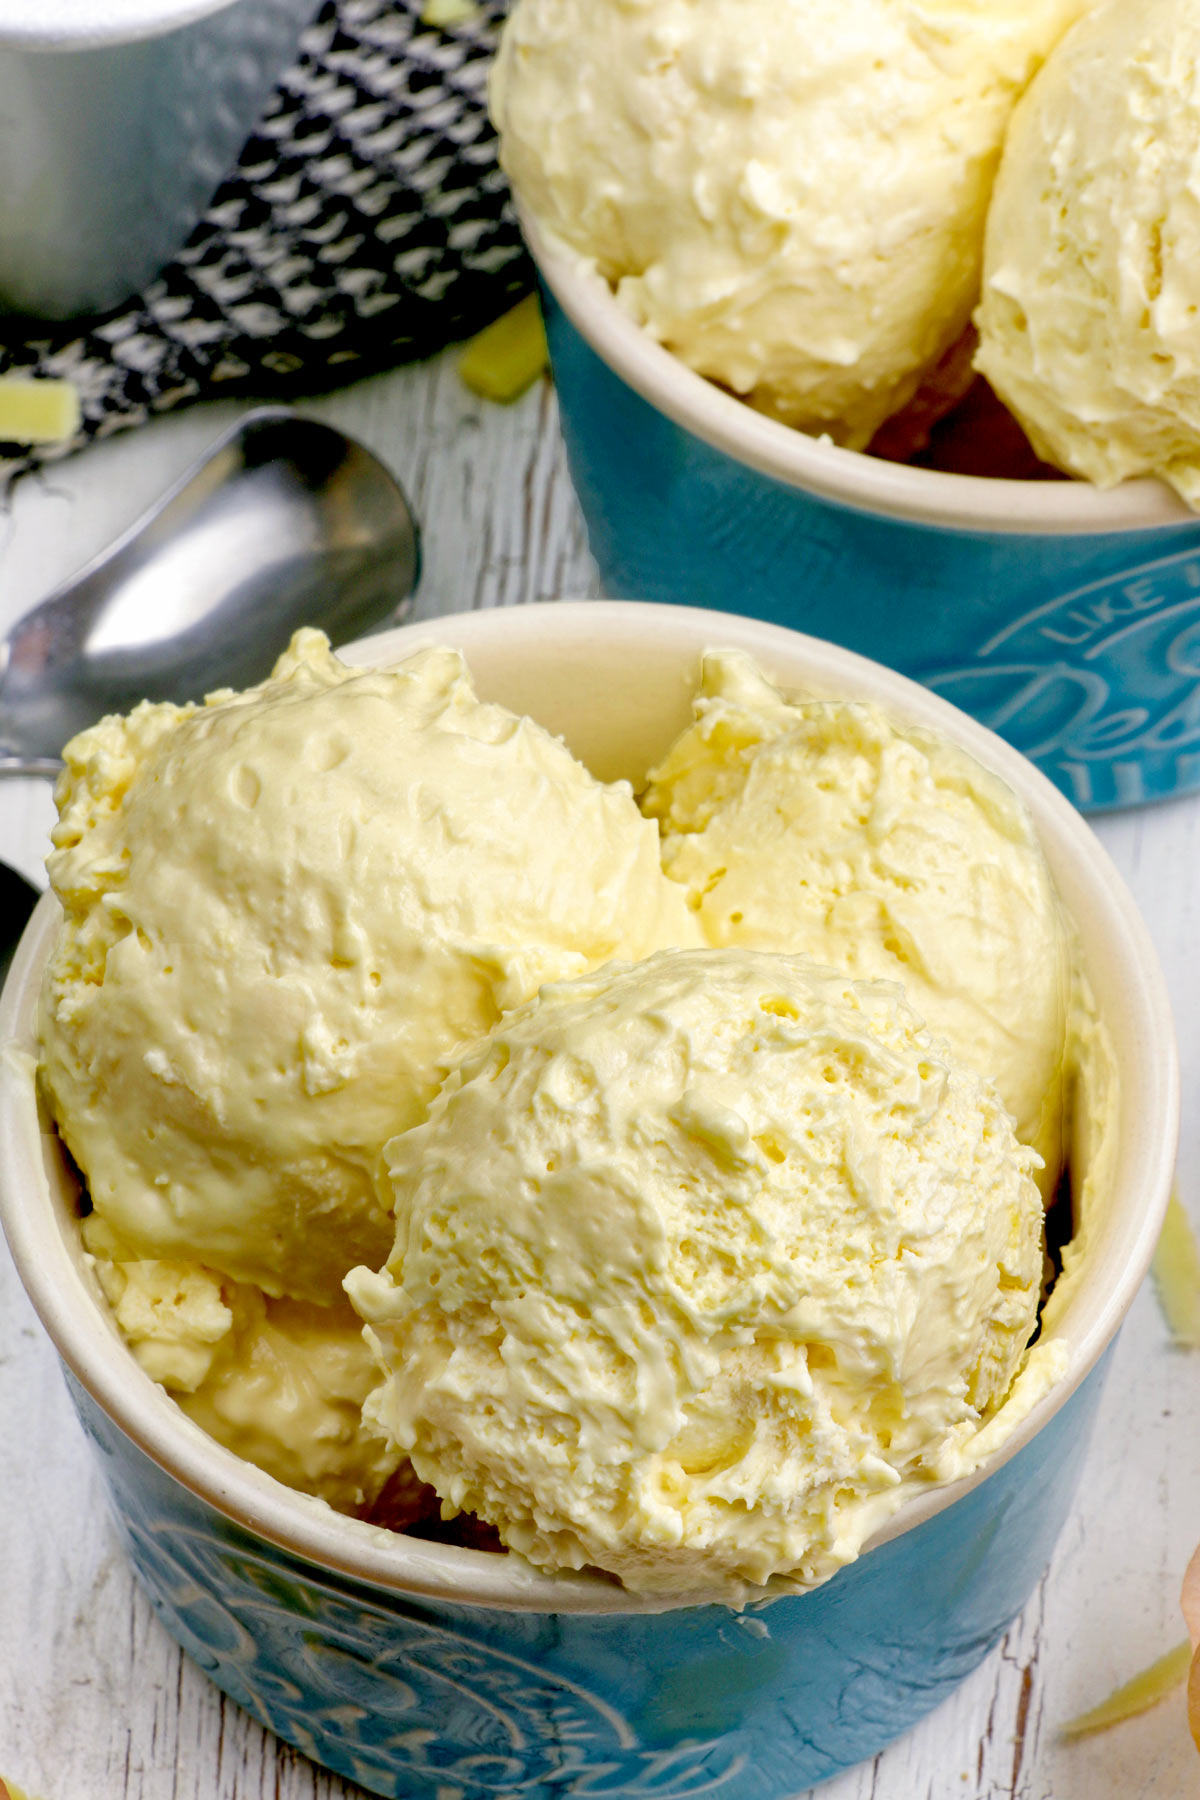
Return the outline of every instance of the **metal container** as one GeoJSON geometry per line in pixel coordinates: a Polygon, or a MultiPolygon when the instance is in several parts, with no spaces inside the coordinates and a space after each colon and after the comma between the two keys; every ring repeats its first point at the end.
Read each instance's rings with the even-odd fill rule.
{"type": "Polygon", "coordinates": [[[101,313],[136,292],[183,245],[254,125],[277,79],[292,58],[317,0],[6,0],[0,18],[0,309],[54,319],[101,313]]]}

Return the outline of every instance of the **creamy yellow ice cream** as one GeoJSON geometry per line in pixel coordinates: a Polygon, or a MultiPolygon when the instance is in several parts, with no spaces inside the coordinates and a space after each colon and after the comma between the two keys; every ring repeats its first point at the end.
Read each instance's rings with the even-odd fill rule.
{"type": "Polygon", "coordinates": [[[1007,1390],[1033,1327],[1042,1268],[1040,1200],[1024,1150],[993,1090],[953,1062],[890,983],[855,983],[802,960],[737,950],[668,952],[551,987],[500,1022],[452,1075],[425,1121],[386,1149],[397,1214],[396,1246],[383,1272],[353,1271],[346,1288],[376,1335],[388,1377],[365,1410],[452,1506],[481,1514],[523,1555],[550,1569],[597,1565],[640,1593],[740,1598],[747,1583],[810,1583],[828,1576],[918,1484],[963,1472],[973,1435],[1007,1390]]]}
{"type": "Polygon", "coordinates": [[[542,983],[695,936],[682,896],[660,874],[656,826],[640,817],[628,788],[601,785],[542,727],[477,699],[458,653],[424,649],[396,668],[356,671],[338,662],[318,633],[301,632],[266,684],[192,708],[143,705],[127,718],[108,718],[67,746],[49,874],[65,915],[45,979],[41,1021],[43,1082],[64,1139],[87,1177],[101,1253],[117,1260],[189,1258],[273,1295],[330,1303],[352,1262],[383,1259],[393,1234],[373,1179],[384,1140],[418,1119],[458,1052],[542,983]]]}
{"type": "Polygon", "coordinates": [[[640,815],[628,787],[601,785],[542,727],[477,699],[458,653],[422,650],[394,669],[355,670],[339,663],[320,634],[303,631],[262,686],[192,707],[142,705],[127,718],[108,718],[67,745],[50,873],[65,914],[43,986],[40,1079],[63,1138],[85,1174],[94,1209],[82,1231],[118,1323],[142,1365],[214,1437],[280,1479],[348,1510],[371,1500],[399,1459],[360,1420],[376,1370],[339,1284],[353,1262],[384,1258],[394,1236],[387,1200],[377,1188],[383,1142],[420,1117],[458,1053],[543,982],[698,936],[681,892],[661,875],[657,828],[640,815]]]}
{"type": "Polygon", "coordinates": [[[117,1263],[97,1257],[96,1272],[119,1328],[141,1366],[167,1389],[195,1423],[235,1453],[293,1488],[319,1496],[340,1511],[353,1512],[372,1502],[401,1459],[362,1419],[362,1403],[379,1378],[376,1363],[363,1338],[361,1323],[346,1302],[329,1306],[266,1297],[257,1287],[232,1282],[194,1262],[153,1260],[117,1263]]]}
{"type": "Polygon", "coordinates": [[[874,706],[785,696],[740,652],[706,654],[692,724],[652,776],[642,806],[662,823],[664,868],[684,886],[707,943],[802,954],[854,976],[900,981],[910,1004],[967,1067],[995,1083],[1021,1138],[1042,1156],[1041,1188],[1052,1194],[1062,1161],[1063,1078],[1073,953],[1066,922],[1028,815],[1007,786],[946,740],[896,722],[874,706]]]}
{"type": "Polygon", "coordinates": [[[690,366],[787,423],[862,448],[966,328],[978,291],[985,215],[1004,133],[1014,102],[1043,58],[1089,0],[594,0],[519,0],[504,34],[490,92],[505,169],[547,238],[597,268],[632,317],[690,366]]]}
{"type": "Polygon", "coordinates": [[[1160,474],[1194,507],[1200,507],[1200,216],[1196,172],[1200,139],[1200,6],[1191,0],[1107,0],[1067,35],[1014,114],[989,220],[977,365],[1024,427],[1039,456],[1104,488],[1139,474],[1160,474]]]}
{"type": "Polygon", "coordinates": [[[193,707],[143,706],[68,745],[51,873],[65,913],[43,986],[41,1083],[95,1203],[83,1235],[118,1325],[140,1363],[210,1435],[286,1483],[348,1512],[370,1508],[407,1456],[452,1508],[476,1512],[536,1564],[607,1569],[638,1592],[735,1598],[768,1579],[801,1585],[825,1578],[918,1486],[962,1474],[1002,1438],[1059,1370],[1052,1345],[1025,1358],[1042,1274],[1040,1197],[1002,1099],[1056,1170],[1070,944],[1027,819],[1008,791],[947,743],[895,725],[871,707],[785,697],[738,654],[707,656],[695,721],[656,772],[640,814],[629,787],[600,784],[543,728],[478,700],[458,654],[429,648],[391,669],[350,670],[315,633],[300,634],[267,683],[193,707]]]}

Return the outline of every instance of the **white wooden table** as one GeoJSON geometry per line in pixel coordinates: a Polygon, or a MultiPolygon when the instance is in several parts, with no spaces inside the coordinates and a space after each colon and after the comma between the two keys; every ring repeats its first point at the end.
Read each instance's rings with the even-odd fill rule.
{"type": "MultiPolygon", "coordinates": [[[[821,1789],[822,1800],[1169,1800],[1200,1793],[1200,1761],[1188,1738],[1181,1695],[1096,1739],[1064,1744],[1058,1727],[1179,1641],[1178,1581],[1200,1532],[1200,1354],[1172,1350],[1150,1291],[1141,1294],[1120,1342],[1077,1506],[1044,1581],[1003,1644],[937,1713],[877,1759],[821,1789]]],[[[0,1245],[0,1771],[46,1800],[347,1800],[353,1791],[278,1743],[213,1689],[160,1629],[117,1549],[55,1362],[0,1245]]],[[[510,410],[485,407],[463,392],[450,358],[360,384],[307,409],[358,434],[401,476],[424,524],[426,557],[416,616],[596,591],[595,577],[563,461],[552,391],[543,385],[510,410]]],[[[0,515],[0,627],[16,616],[131,521],[237,413],[227,402],[171,418],[103,445],[20,486],[0,515]]],[[[1170,979],[1181,1035],[1184,1087],[1181,1193],[1200,1227],[1200,1111],[1191,1104],[1200,1075],[1200,799],[1105,821],[1097,828],[1144,909],[1170,979]]],[[[0,854],[36,875],[52,810],[46,784],[0,784],[0,854]]]]}

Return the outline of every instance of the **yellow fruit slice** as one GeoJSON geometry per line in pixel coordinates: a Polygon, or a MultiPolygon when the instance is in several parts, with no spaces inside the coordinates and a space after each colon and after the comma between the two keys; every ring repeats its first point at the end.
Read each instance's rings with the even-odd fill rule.
{"type": "Polygon", "coordinates": [[[59,442],[73,435],[80,423],[80,403],[77,389],[70,382],[47,379],[32,379],[13,376],[0,379],[0,441],[28,445],[59,442]]]}
{"type": "Polygon", "coordinates": [[[439,28],[473,23],[479,15],[479,7],[475,0],[427,0],[420,14],[421,21],[424,25],[439,28]]]}
{"type": "Polygon", "coordinates": [[[0,1775],[0,1800],[32,1800],[32,1797],[27,1795],[24,1790],[0,1775]]]}
{"type": "Polygon", "coordinates": [[[465,385],[480,396],[501,403],[513,402],[530,387],[548,365],[548,348],[536,295],[529,295],[514,308],[486,328],[470,341],[460,358],[459,373],[465,385]]]}
{"type": "Polygon", "coordinates": [[[1077,1739],[1107,1728],[1146,1711],[1178,1688],[1188,1674],[1193,1659],[1190,1641],[1177,1646],[1113,1693],[1097,1706],[1062,1726],[1061,1735],[1067,1739],[1077,1739]]]}
{"type": "Polygon", "coordinates": [[[1152,1271],[1162,1311],[1175,1344],[1188,1348],[1200,1348],[1200,1248],[1189,1219],[1176,1190],[1172,1194],[1152,1266],[1152,1271]]]}

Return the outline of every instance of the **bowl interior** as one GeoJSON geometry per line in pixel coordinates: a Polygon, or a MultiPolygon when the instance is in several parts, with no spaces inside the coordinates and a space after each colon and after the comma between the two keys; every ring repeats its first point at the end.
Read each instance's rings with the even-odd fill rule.
{"type": "MultiPolygon", "coordinates": [[[[601,778],[638,781],[688,719],[701,651],[711,646],[746,649],[780,683],[819,695],[878,700],[900,717],[945,733],[1008,781],[1030,807],[1064,901],[1078,928],[1086,968],[1115,1049],[1118,1079],[1110,1161],[1105,1162],[1080,1275],[1052,1323],[1065,1348],[1066,1372],[972,1478],[919,1496],[899,1510],[875,1542],[895,1536],[947,1505],[1018,1451],[1073,1393],[1116,1332],[1153,1254],[1171,1181],[1178,1124],[1177,1067],[1166,987],[1137,910],[1099,843],[1073,808],[1017,753],[928,691],[846,651],[760,622],[671,606],[585,601],[457,615],[366,639],[343,653],[354,664],[396,661],[424,643],[450,643],[464,649],[481,696],[529,713],[563,737],[601,778]]],[[[57,922],[57,902],[46,896],[33,915],[0,1003],[0,1137],[8,1146],[0,1171],[0,1216],[25,1285],[61,1355],[99,1404],[154,1459],[216,1508],[295,1553],[390,1589],[533,1611],[647,1611],[663,1604],[636,1600],[597,1576],[544,1576],[510,1558],[403,1539],[346,1518],[278,1484],[209,1440],[134,1363],[104,1306],[80,1244],[74,1211],[75,1185],[47,1120],[38,1113],[32,1079],[38,986],[57,922]]],[[[1073,1147],[1073,1176],[1087,1178],[1095,1144],[1080,1138],[1073,1147]]]]}

